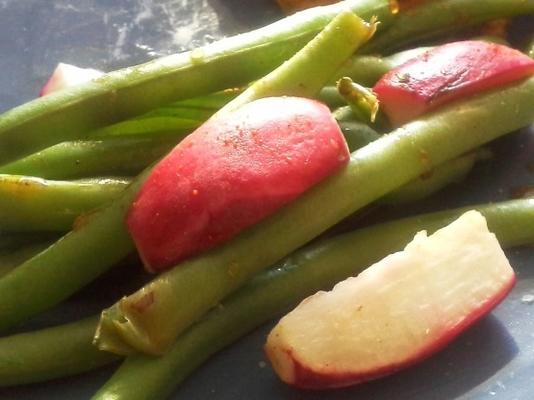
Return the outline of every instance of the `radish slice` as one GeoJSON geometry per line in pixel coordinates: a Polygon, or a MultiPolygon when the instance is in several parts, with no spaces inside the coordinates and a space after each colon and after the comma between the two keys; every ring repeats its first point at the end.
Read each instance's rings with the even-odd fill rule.
{"type": "Polygon", "coordinates": [[[254,101],[233,112],[215,116],[186,138],[154,168],[129,211],[127,223],[138,250],[148,270],[156,272],[169,267],[182,260],[230,239],[244,229],[271,214],[346,164],[349,158],[348,148],[337,124],[327,107],[313,100],[291,97],[273,97],[254,101]]]}
{"type": "Polygon", "coordinates": [[[496,88],[527,77],[534,73],[534,60],[518,51],[502,45],[480,41],[462,41],[442,45],[420,55],[395,68],[382,77],[373,89],[379,99],[381,107],[395,126],[401,125],[441,105],[479,92],[496,88]]]}
{"type": "Polygon", "coordinates": [[[280,320],[267,339],[266,352],[275,370],[283,381],[304,388],[322,389],[350,385],[390,374],[426,358],[442,348],[477,320],[489,312],[508,294],[515,282],[515,275],[495,236],[488,231],[484,217],[476,211],[469,211],[451,224],[428,237],[425,232],[419,232],[403,251],[390,255],[357,276],[339,283],[329,292],[319,292],[303,301],[297,308],[280,320]]]}

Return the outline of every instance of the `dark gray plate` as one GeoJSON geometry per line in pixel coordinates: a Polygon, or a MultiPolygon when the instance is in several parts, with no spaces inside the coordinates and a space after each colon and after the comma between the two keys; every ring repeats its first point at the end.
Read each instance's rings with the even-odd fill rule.
{"type": "MultiPolygon", "coordinates": [[[[43,83],[59,61],[106,70],[142,62],[159,55],[167,54],[211,41],[218,37],[250,29],[279,15],[271,1],[174,0],[0,0],[0,86],[0,111],[5,110],[35,97],[43,83]]],[[[489,316],[472,328],[445,350],[422,364],[391,377],[349,389],[318,393],[297,391],[280,383],[265,362],[261,347],[271,324],[258,330],[213,358],[188,379],[171,398],[206,399],[281,399],[292,400],[391,399],[406,400],[485,399],[534,400],[534,306],[525,301],[527,295],[534,295],[534,255],[531,247],[507,252],[519,276],[518,284],[510,296],[489,316]]],[[[520,186],[534,185],[532,170],[534,159],[534,132],[525,130],[500,140],[495,148],[497,157],[491,162],[478,166],[465,182],[438,195],[436,199],[410,208],[410,213],[509,198],[512,192],[520,186]]],[[[110,375],[114,368],[108,368],[92,373],[48,383],[0,390],[0,399],[88,399],[110,375]]],[[[108,302],[113,293],[97,292],[94,285],[84,291],[89,297],[77,296],[59,309],[33,321],[32,326],[48,325],[89,314],[108,302]]]]}

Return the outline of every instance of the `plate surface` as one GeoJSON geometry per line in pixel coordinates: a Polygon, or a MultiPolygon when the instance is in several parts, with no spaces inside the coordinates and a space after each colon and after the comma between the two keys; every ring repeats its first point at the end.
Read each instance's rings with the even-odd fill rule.
{"type": "MultiPolygon", "coordinates": [[[[211,41],[221,36],[247,30],[278,17],[278,11],[271,1],[207,0],[81,0],[0,0],[0,96],[0,112],[34,98],[58,61],[105,70],[139,63],[154,57],[175,52],[211,41]]],[[[391,399],[402,400],[502,399],[509,400],[532,400],[534,396],[534,306],[527,300],[529,295],[534,295],[534,252],[532,248],[522,248],[507,252],[519,278],[515,291],[494,312],[467,332],[441,353],[414,368],[385,379],[348,389],[317,393],[297,391],[280,383],[266,364],[262,346],[271,324],[257,330],[230,348],[216,355],[177,389],[172,398],[202,399],[299,400],[391,399]]],[[[471,204],[508,199],[517,188],[534,185],[534,131],[526,129],[502,139],[494,147],[496,155],[492,161],[477,166],[466,181],[449,189],[432,200],[406,209],[407,214],[471,204]]],[[[0,390],[0,399],[88,399],[110,375],[114,369],[110,367],[89,374],[42,384],[0,390]]],[[[99,292],[94,285],[84,290],[88,297],[77,296],[54,312],[49,313],[31,323],[32,327],[54,324],[95,312],[115,295],[111,287],[99,292]]]]}

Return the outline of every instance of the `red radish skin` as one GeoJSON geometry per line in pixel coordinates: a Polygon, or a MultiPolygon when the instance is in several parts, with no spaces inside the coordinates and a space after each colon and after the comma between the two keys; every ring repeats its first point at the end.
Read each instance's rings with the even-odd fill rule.
{"type": "Polygon", "coordinates": [[[383,76],[373,88],[379,99],[381,107],[394,125],[398,126],[410,121],[427,112],[449,102],[483,91],[497,88],[527,77],[534,73],[534,61],[523,53],[502,45],[480,41],[461,41],[447,44],[437,47],[395,68],[383,76]]]}
{"type": "Polygon", "coordinates": [[[420,362],[443,348],[502,301],[514,286],[515,275],[496,239],[487,229],[484,218],[478,212],[470,211],[449,226],[428,237],[420,232],[404,251],[393,254],[372,266],[357,277],[350,278],[336,285],[331,292],[319,292],[305,300],[277,324],[268,337],[265,349],[274,369],[283,381],[297,387],[309,389],[326,389],[347,386],[382,377],[420,362]]]}
{"type": "Polygon", "coordinates": [[[101,76],[103,72],[97,70],[77,67],[73,65],[64,63],[59,63],[47,82],[40,91],[39,96],[44,96],[55,91],[68,87],[84,83],[101,76]]]}
{"type": "Polygon", "coordinates": [[[313,100],[291,97],[273,97],[254,101],[233,112],[215,116],[190,135],[156,166],[140,191],[127,216],[127,225],[147,269],[151,271],[161,271],[188,257],[213,247],[231,238],[247,227],[266,217],[345,165],[349,158],[348,148],[338,126],[327,107],[313,100]]]}

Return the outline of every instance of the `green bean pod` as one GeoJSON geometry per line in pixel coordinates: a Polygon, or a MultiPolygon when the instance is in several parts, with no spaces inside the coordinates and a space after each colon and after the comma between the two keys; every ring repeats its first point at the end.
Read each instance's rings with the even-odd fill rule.
{"type": "Polygon", "coordinates": [[[380,200],[381,203],[398,205],[416,201],[428,197],[449,185],[463,180],[473,167],[477,158],[476,152],[471,152],[446,162],[438,166],[431,171],[421,176],[396,190],[390,193],[380,200]]]}
{"type": "Polygon", "coordinates": [[[307,246],[288,257],[254,279],[181,335],[166,354],[157,358],[141,355],[129,356],[107,383],[93,396],[93,400],[115,399],[113,400],[162,399],[171,393],[176,386],[212,355],[263,323],[278,316],[281,311],[293,306],[305,297],[319,290],[329,289],[333,284],[350,276],[356,275],[368,266],[389,254],[403,248],[416,232],[425,229],[432,232],[448,224],[469,209],[475,208],[482,212],[487,219],[490,230],[495,233],[503,247],[515,246],[534,242],[534,200],[519,200],[484,206],[477,206],[418,216],[366,228],[307,246]]]}
{"type": "Polygon", "coordinates": [[[0,278],[2,277],[22,263],[31,258],[48,247],[51,243],[51,241],[45,241],[43,242],[39,242],[23,246],[15,250],[0,252],[0,278]]]}
{"type": "Polygon", "coordinates": [[[506,133],[527,125],[534,121],[534,77],[514,85],[482,94],[437,110],[384,136],[352,154],[350,162],[344,170],[317,186],[272,216],[255,225],[224,245],[200,256],[186,261],[159,276],[134,294],[124,298],[102,314],[96,341],[101,348],[125,353],[136,351],[160,354],[170,347],[176,337],[208,310],[242,285],[247,279],[304,244],[352,213],[444,162],[454,158],[506,133]]]}
{"type": "Polygon", "coordinates": [[[72,229],[74,220],[79,216],[89,212],[118,196],[131,181],[127,179],[112,178],[100,179],[89,179],[78,181],[54,181],[33,177],[13,175],[0,175],[0,227],[5,230],[18,232],[31,231],[55,231],[64,232],[72,229]]]}
{"type": "Polygon", "coordinates": [[[334,5],[306,10],[259,29],[215,42],[192,51],[165,57],[137,66],[112,72],[90,82],[50,94],[13,109],[0,117],[0,165],[60,142],[84,138],[89,132],[135,116],[177,100],[190,98],[241,85],[259,78],[273,69],[300,49],[338,13],[348,8],[366,19],[377,16],[383,26],[387,25],[391,17],[388,0],[348,0],[334,5]]]}
{"type": "Polygon", "coordinates": [[[0,174],[12,174],[36,176],[47,179],[74,179],[95,176],[132,176],[137,174],[149,165],[170,151],[185,135],[179,134],[160,137],[120,137],[97,140],[91,140],[68,142],[61,143],[6,165],[0,168],[0,174]]]}
{"type": "Polygon", "coordinates": [[[349,148],[350,152],[353,152],[380,138],[380,136],[377,132],[367,125],[363,123],[355,121],[344,121],[339,123],[340,127],[349,148]]]}
{"type": "Polygon", "coordinates": [[[353,53],[370,39],[375,33],[377,24],[374,19],[368,23],[349,11],[343,11],[337,16],[312,40],[289,60],[259,80],[250,85],[245,91],[222,108],[220,112],[229,112],[255,99],[270,96],[282,96],[290,93],[294,96],[313,97],[321,90],[330,78],[353,53]]]}
{"type": "Polygon", "coordinates": [[[471,26],[495,19],[512,17],[520,15],[534,14],[534,2],[527,0],[433,0],[400,12],[394,22],[362,50],[371,53],[387,53],[405,46],[416,41],[458,30],[459,28],[471,26]]]}
{"type": "Polygon", "coordinates": [[[98,351],[91,344],[91,338],[98,319],[93,317],[63,325],[27,333],[23,333],[0,338],[0,386],[7,386],[44,381],[68,375],[72,375],[91,370],[114,361],[117,357],[109,353],[98,351]]]}

